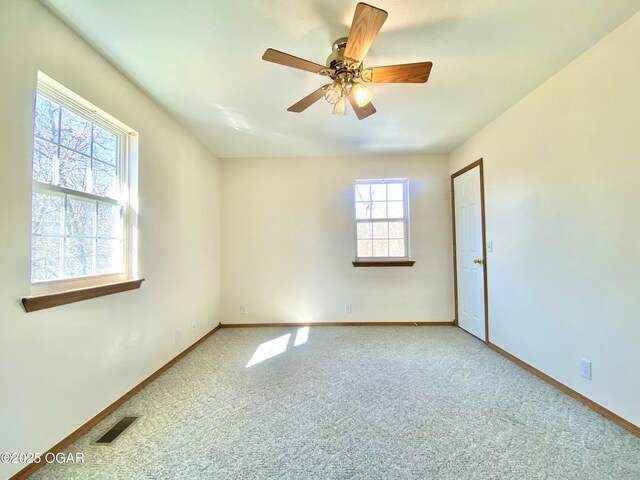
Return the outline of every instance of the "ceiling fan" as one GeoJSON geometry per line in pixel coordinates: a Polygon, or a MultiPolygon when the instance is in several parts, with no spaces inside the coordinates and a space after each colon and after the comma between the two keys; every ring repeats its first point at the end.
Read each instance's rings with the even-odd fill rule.
{"type": "Polygon", "coordinates": [[[334,114],[345,115],[347,98],[352,106],[357,116],[361,120],[377,112],[371,102],[372,94],[360,82],[385,83],[424,83],[428,80],[433,62],[426,62],[367,68],[363,67],[363,59],[380,30],[388,15],[385,11],[364,3],[358,3],[354,15],[348,37],[340,38],[333,43],[332,52],[327,59],[325,66],[269,48],[262,57],[263,60],[307,71],[329,77],[333,82],[323,86],[287,109],[291,112],[300,113],[323,97],[332,105],[334,114]]]}

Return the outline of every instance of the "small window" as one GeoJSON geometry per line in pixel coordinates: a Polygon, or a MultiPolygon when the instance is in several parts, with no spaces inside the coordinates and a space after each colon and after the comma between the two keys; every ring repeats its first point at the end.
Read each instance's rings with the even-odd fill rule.
{"type": "Polygon", "coordinates": [[[133,216],[130,206],[130,152],[135,134],[125,126],[44,75],[40,72],[34,108],[34,133],[32,163],[32,183],[31,284],[100,276],[112,276],[120,279],[132,276],[131,247],[131,228],[133,216]]]}
{"type": "Polygon", "coordinates": [[[355,187],[356,255],[357,260],[409,259],[408,192],[408,181],[404,179],[382,179],[380,180],[355,180],[355,187]]]}

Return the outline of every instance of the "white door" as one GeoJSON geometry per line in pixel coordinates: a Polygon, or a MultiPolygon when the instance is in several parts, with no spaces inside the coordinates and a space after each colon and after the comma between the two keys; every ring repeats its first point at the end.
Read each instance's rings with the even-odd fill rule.
{"type": "Polygon", "coordinates": [[[458,325],[481,340],[486,340],[485,336],[484,255],[482,233],[482,209],[480,179],[480,166],[476,166],[470,170],[454,178],[455,232],[455,245],[457,276],[458,325]]]}

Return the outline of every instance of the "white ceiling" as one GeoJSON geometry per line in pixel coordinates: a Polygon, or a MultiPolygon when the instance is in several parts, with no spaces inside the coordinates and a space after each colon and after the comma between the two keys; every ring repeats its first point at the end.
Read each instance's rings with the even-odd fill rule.
{"type": "Polygon", "coordinates": [[[370,0],[374,5],[390,12],[387,21],[365,60],[365,65],[374,66],[431,60],[435,64],[428,84],[376,84],[370,86],[378,113],[360,122],[350,110],[346,117],[331,116],[330,107],[323,99],[301,114],[286,112],[286,108],[327,82],[325,77],[261,61],[264,50],[270,47],[323,64],[336,38],[347,35],[357,0],[41,0],[175,116],[220,157],[312,156],[375,153],[449,152],[498,115],[640,9],[640,0],[370,0]]]}

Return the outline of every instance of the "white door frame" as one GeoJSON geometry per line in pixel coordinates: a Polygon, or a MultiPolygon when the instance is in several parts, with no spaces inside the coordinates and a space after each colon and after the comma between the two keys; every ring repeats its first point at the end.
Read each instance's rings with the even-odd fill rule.
{"type": "Polygon", "coordinates": [[[481,212],[482,236],[482,248],[484,261],[483,270],[484,292],[485,333],[485,343],[490,345],[489,336],[488,294],[487,287],[487,262],[486,247],[485,214],[484,187],[483,159],[481,158],[451,175],[451,190],[452,212],[453,248],[453,263],[454,285],[455,315],[454,323],[458,327],[458,290],[457,267],[457,256],[456,247],[457,239],[456,232],[454,179],[459,176],[476,167],[479,167],[480,179],[481,212]]]}

